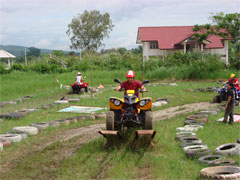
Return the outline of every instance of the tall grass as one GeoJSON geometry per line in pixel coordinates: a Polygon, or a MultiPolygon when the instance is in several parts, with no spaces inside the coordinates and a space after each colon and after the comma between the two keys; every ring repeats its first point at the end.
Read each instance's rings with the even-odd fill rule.
{"type": "Polygon", "coordinates": [[[218,71],[203,71],[202,69],[198,69],[194,67],[190,66],[186,66],[178,67],[180,66],[177,66],[173,67],[160,67],[151,71],[146,71],[145,73],[145,77],[152,80],[174,79],[179,80],[188,80],[186,79],[199,80],[216,79],[220,78],[224,79],[228,78],[231,73],[235,73],[237,77],[240,75],[239,71],[232,69],[225,69],[218,71]]]}

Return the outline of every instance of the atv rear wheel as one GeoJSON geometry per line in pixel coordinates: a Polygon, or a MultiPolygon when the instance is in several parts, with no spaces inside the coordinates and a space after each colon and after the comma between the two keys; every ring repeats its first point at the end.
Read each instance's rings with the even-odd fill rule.
{"type": "Polygon", "coordinates": [[[145,114],[145,122],[144,129],[147,130],[152,130],[152,118],[153,120],[152,112],[150,111],[146,111],[145,114]]]}
{"type": "Polygon", "coordinates": [[[88,87],[85,87],[85,91],[87,94],[88,90],[88,87]]]}
{"type": "Polygon", "coordinates": [[[109,111],[107,114],[106,119],[106,130],[114,130],[114,112],[113,111],[109,111]]]}
{"type": "Polygon", "coordinates": [[[219,95],[215,96],[213,99],[213,103],[221,103],[221,99],[219,95]]]}

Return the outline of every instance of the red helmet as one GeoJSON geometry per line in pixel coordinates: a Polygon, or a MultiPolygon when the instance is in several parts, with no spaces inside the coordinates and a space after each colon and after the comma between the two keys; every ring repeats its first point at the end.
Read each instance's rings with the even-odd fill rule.
{"type": "Polygon", "coordinates": [[[135,72],[131,70],[130,70],[126,73],[126,77],[129,78],[134,78],[135,76],[135,72]]]}

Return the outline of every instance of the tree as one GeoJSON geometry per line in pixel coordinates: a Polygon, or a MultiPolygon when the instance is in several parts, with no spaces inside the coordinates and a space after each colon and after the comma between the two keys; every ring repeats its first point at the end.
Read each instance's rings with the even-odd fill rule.
{"type": "Polygon", "coordinates": [[[229,59],[231,66],[235,68],[240,69],[240,13],[225,14],[221,12],[211,16],[210,19],[212,21],[211,24],[199,25],[195,25],[193,29],[195,32],[194,36],[195,36],[197,42],[201,42],[207,39],[209,35],[218,35],[224,38],[232,38],[232,39],[229,43],[229,59]]]}
{"type": "Polygon", "coordinates": [[[27,56],[32,56],[39,57],[40,55],[40,49],[33,47],[29,47],[31,48],[28,48],[27,56]]]}
{"type": "Polygon", "coordinates": [[[133,54],[141,54],[142,52],[142,46],[140,45],[136,48],[132,48],[131,50],[133,54]]]}
{"type": "Polygon", "coordinates": [[[61,57],[64,56],[64,52],[61,50],[53,50],[52,53],[53,56],[61,57]]]}
{"type": "Polygon", "coordinates": [[[210,18],[212,22],[211,24],[198,25],[198,24],[194,26],[193,31],[197,32],[194,34],[198,42],[202,42],[203,40],[207,39],[209,35],[218,35],[224,38],[229,38],[229,37],[233,38],[234,41],[236,41],[240,40],[240,13],[235,13],[223,15],[225,14],[221,12],[222,13],[217,13],[217,14],[210,17],[210,18]]]}
{"type": "Polygon", "coordinates": [[[103,40],[104,38],[108,37],[114,26],[111,21],[110,16],[108,13],[102,14],[98,11],[97,10],[89,11],[91,12],[85,10],[83,14],[79,14],[75,17],[73,18],[71,23],[68,26],[67,34],[70,38],[72,45],[69,47],[72,49],[81,49],[91,51],[96,51],[99,47],[104,45],[103,40]]]}

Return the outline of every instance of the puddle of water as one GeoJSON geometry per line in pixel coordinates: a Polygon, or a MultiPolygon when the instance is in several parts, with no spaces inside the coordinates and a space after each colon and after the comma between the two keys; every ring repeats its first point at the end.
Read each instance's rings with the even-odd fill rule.
{"type": "Polygon", "coordinates": [[[65,108],[58,111],[59,112],[65,112],[80,113],[90,113],[102,110],[106,109],[105,108],[97,107],[93,107],[77,106],[71,106],[66,108],[65,108]]]}

